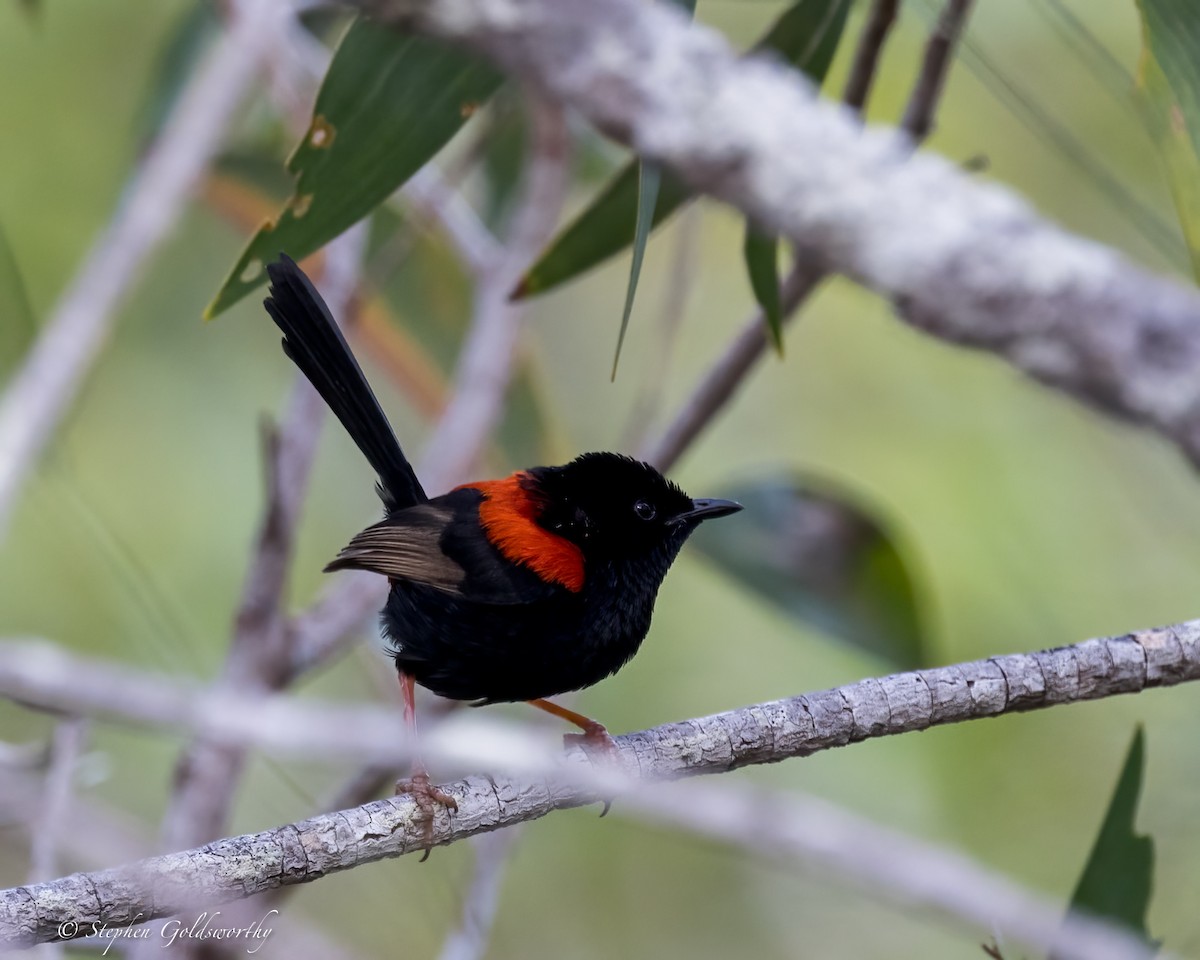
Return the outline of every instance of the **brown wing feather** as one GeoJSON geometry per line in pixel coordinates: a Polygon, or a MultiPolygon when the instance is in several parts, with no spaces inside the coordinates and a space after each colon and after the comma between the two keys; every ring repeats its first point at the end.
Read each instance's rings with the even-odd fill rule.
{"type": "Polygon", "coordinates": [[[443,552],[440,542],[447,525],[453,517],[453,511],[439,504],[426,503],[403,510],[357,534],[325,569],[331,571],[342,569],[361,569],[397,579],[410,580],[453,592],[459,592],[466,574],[463,568],[443,552]]]}

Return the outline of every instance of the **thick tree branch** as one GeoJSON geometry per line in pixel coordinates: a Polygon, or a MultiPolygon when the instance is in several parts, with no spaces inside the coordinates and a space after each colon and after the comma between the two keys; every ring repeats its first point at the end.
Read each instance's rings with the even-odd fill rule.
{"type": "MultiPolygon", "coordinates": [[[[617,737],[623,769],[640,780],[669,780],[783,760],[878,737],[1200,679],[1200,620],[1029,654],[1013,654],[953,666],[903,673],[617,737]]],[[[366,862],[423,849],[424,833],[415,804],[405,795],[257,834],[219,841],[201,849],[145,860],[133,865],[0,892],[0,943],[28,944],[57,938],[61,923],[102,921],[114,927],[137,917],[166,916],[192,906],[240,899],[283,885],[305,882],[366,862]]],[[[433,842],[446,844],[503,826],[539,818],[553,810],[594,802],[605,790],[578,774],[589,766],[580,750],[568,751],[560,773],[506,777],[474,776],[442,786],[459,801],[456,815],[437,814],[433,842]]],[[[0,661],[0,694],[60,708],[71,690],[54,663],[19,650],[0,661]]],[[[252,709],[242,730],[236,707],[213,711],[226,736],[244,736],[248,743],[296,723],[275,700],[252,709]]],[[[401,759],[401,740],[387,721],[371,726],[353,723],[346,752],[381,760],[401,759]]],[[[440,734],[425,745],[428,752],[462,760],[483,750],[477,737],[456,752],[440,734]]],[[[308,724],[329,748],[342,738],[327,717],[308,724]]],[[[78,714],[92,713],[98,684],[87,684],[81,694],[92,699],[72,705],[78,714]]],[[[167,690],[158,694],[156,711],[170,711],[178,696],[167,690]]],[[[526,749],[524,768],[530,772],[537,758],[526,749]]]]}
{"type": "Polygon", "coordinates": [[[939,337],[993,351],[1030,375],[1111,411],[1151,424],[1200,463],[1200,296],[1179,284],[1151,275],[1108,248],[1072,235],[1040,218],[1009,190],[972,179],[936,155],[910,152],[906,139],[887,129],[865,129],[842,107],[820,101],[797,72],[760,58],[739,56],[712,30],[688,23],[671,5],[630,0],[358,0],[357,5],[479,49],[503,68],[570,106],[641,155],[671,167],[694,187],[735,205],[763,225],[822,255],[825,267],[855,278],[890,299],[908,322],[939,337]]]}

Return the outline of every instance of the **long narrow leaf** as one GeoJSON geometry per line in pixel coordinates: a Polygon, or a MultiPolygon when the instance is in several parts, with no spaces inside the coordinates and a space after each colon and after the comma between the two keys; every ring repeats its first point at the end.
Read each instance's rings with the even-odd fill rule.
{"type": "Polygon", "coordinates": [[[660,190],[661,172],[657,165],[643,162],[639,166],[638,189],[638,204],[630,273],[610,379],[615,380],[617,368],[633,305],[634,298],[644,256],[645,249],[654,221],[654,215],[660,190]]]}
{"type": "Polygon", "coordinates": [[[743,250],[744,258],[755,299],[761,307],[776,352],[782,357],[783,351],[782,328],[782,313],[778,267],[778,239],[777,235],[760,232],[748,221],[743,250]]]}
{"type": "MultiPolygon", "coordinates": [[[[610,379],[615,380],[618,365],[632,310],[646,245],[652,228],[660,190],[662,173],[658,165],[645,161],[640,161],[638,171],[638,196],[631,265],[625,300],[610,379]]],[[[672,0],[690,16],[694,15],[696,0],[672,0]]]]}
{"type": "Polygon", "coordinates": [[[372,211],[446,144],[477,106],[493,94],[503,79],[494,69],[464,52],[426,37],[408,36],[360,19],[351,26],[338,47],[318,95],[310,130],[288,161],[288,170],[298,177],[293,197],[277,218],[263,225],[243,252],[205,314],[209,317],[219,314],[265,280],[263,264],[283,250],[297,258],[310,254],[372,211]]]}

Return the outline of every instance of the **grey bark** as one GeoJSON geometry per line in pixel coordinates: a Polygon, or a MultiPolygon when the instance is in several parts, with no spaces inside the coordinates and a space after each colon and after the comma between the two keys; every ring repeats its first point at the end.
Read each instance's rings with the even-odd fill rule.
{"type": "Polygon", "coordinates": [[[690,23],[668,4],[628,0],[355,0],[354,5],[476,49],[548,96],[559,99],[641,155],[672,168],[695,188],[741,208],[765,229],[778,231],[818,257],[821,266],[854,278],[888,298],[905,321],[942,339],[992,351],[1026,373],[1108,411],[1150,424],[1178,445],[1193,462],[1200,462],[1200,299],[1194,290],[1148,273],[1111,249],[1068,233],[1043,219],[1010,190],[971,177],[937,155],[912,151],[910,140],[891,129],[865,128],[848,108],[821,101],[799,73],[762,57],[740,57],[715,31],[690,23]]]}
{"type": "MultiPolygon", "coordinates": [[[[1200,620],[1028,654],[1016,654],[863,681],[826,691],[765,703],[617,737],[622,765],[628,775],[644,780],[676,779],[802,756],[876,737],[926,729],[932,726],[1120,694],[1200,679],[1200,620]]],[[[174,914],[188,908],[240,899],[283,885],[307,882],[357,865],[422,849],[423,829],[411,797],[401,795],[258,833],[221,840],[197,849],[149,858],[121,867],[0,891],[0,945],[20,946],[60,939],[72,930],[87,931],[94,922],[115,926],[174,914]]],[[[468,777],[441,787],[456,798],[460,809],[452,816],[439,807],[434,827],[434,843],[440,845],[598,800],[604,790],[598,779],[578,776],[589,762],[579,750],[566,753],[562,771],[541,777],[468,777]]]]}

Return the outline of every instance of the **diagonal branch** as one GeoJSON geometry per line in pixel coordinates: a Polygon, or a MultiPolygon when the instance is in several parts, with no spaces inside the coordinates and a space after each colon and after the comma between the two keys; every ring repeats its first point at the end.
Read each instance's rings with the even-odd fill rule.
{"type": "Polygon", "coordinates": [[[481,51],[504,69],[576,111],[640,155],[670,167],[693,187],[734,205],[763,226],[821,254],[825,267],[857,280],[891,300],[905,321],[938,337],[991,351],[1032,376],[1099,407],[1151,425],[1200,463],[1200,294],[1181,285],[1149,274],[1109,248],[1070,234],[1040,217],[1010,190],[971,178],[939,156],[910,150],[909,141],[888,129],[865,129],[842,107],[822,102],[793,70],[761,58],[740,56],[713,30],[689,23],[671,4],[649,4],[636,0],[358,0],[357,5],[481,51]]]}

